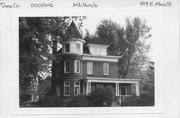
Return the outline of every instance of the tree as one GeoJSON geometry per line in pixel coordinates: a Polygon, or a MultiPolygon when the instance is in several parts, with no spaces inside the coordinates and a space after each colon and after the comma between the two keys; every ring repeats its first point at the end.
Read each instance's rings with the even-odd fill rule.
{"type": "Polygon", "coordinates": [[[88,99],[91,101],[92,105],[92,106],[96,106],[100,107],[101,106],[111,106],[112,103],[114,98],[114,93],[112,88],[105,88],[101,86],[97,86],[95,90],[91,92],[88,96],[88,99]]]}
{"type": "Polygon", "coordinates": [[[96,34],[99,39],[104,41],[108,43],[109,45],[110,43],[110,47],[108,49],[114,52],[119,55],[121,55],[121,53],[125,48],[124,49],[123,44],[127,43],[125,42],[123,36],[124,38],[125,34],[124,28],[119,25],[115,22],[111,21],[113,20],[107,19],[109,20],[105,19],[104,20],[103,19],[97,28],[96,34]],[[121,52],[119,50],[121,49],[121,52]],[[120,45],[121,43],[121,47],[120,45]]]}
{"type": "Polygon", "coordinates": [[[151,33],[150,35],[149,32],[151,28],[146,25],[146,21],[145,20],[143,21],[139,18],[138,17],[131,20],[128,18],[127,17],[126,24],[126,34],[125,39],[127,42],[127,50],[124,54],[121,62],[125,62],[123,64],[125,63],[125,65],[122,71],[120,72],[124,72],[123,77],[134,77],[139,76],[140,73],[137,72],[140,72],[144,65],[148,62],[148,58],[147,54],[149,50],[150,46],[149,45],[145,43],[145,39],[151,37],[151,33]]]}
{"type": "Polygon", "coordinates": [[[79,24],[78,23],[78,27],[82,27],[82,21],[84,17],[79,16],[77,17],[20,17],[19,20],[19,76],[20,90],[20,94],[25,92],[27,89],[31,81],[33,83],[41,80],[43,76],[46,76],[43,74],[50,73],[51,73],[50,66],[51,68],[52,60],[56,59],[52,56],[52,42],[55,41],[61,41],[64,39],[66,30],[67,29],[69,24],[72,19],[76,20],[79,24]]]}
{"type": "Polygon", "coordinates": [[[103,41],[108,42],[109,45],[110,43],[110,48],[109,46],[108,50],[115,52],[116,55],[122,56],[122,57],[119,61],[119,69],[120,77],[124,77],[122,78],[129,77],[135,77],[139,76],[140,72],[139,74],[140,71],[148,60],[148,58],[147,54],[150,47],[147,43],[146,45],[146,39],[152,36],[149,33],[149,32],[151,28],[146,25],[146,21],[144,19],[143,21],[138,17],[133,19],[127,18],[126,23],[126,28],[122,27],[115,22],[106,19],[101,21],[101,22],[98,27],[96,33],[98,38],[103,41]]]}
{"type": "Polygon", "coordinates": [[[143,74],[142,78],[143,78],[141,82],[142,86],[142,93],[147,94],[148,94],[154,97],[154,62],[149,61],[149,65],[145,72],[143,74]]]}

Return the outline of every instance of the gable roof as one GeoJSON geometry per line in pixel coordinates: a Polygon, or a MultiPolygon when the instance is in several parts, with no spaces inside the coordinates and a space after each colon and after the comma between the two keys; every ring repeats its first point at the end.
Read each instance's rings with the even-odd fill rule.
{"type": "Polygon", "coordinates": [[[75,21],[72,21],[66,32],[66,38],[77,38],[82,39],[82,36],[79,31],[75,23],[73,22],[75,21]]]}

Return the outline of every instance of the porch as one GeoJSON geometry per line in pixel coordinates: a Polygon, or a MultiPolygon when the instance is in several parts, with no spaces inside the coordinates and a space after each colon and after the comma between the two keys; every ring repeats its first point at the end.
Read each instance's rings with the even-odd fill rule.
{"type": "Polygon", "coordinates": [[[105,87],[112,87],[114,90],[115,95],[118,100],[120,99],[121,101],[127,98],[127,97],[138,96],[140,95],[139,90],[139,83],[140,79],[129,79],[113,78],[107,78],[91,77],[86,77],[85,82],[83,84],[83,94],[86,94],[87,95],[96,88],[97,85],[101,85],[105,87]]]}

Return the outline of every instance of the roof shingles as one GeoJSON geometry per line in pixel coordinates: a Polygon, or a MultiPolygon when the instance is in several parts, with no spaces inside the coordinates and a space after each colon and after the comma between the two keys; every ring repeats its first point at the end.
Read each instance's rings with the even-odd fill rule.
{"type": "Polygon", "coordinates": [[[79,31],[77,27],[74,22],[75,21],[72,21],[69,27],[66,32],[66,38],[77,38],[82,39],[82,36],[79,31]]]}

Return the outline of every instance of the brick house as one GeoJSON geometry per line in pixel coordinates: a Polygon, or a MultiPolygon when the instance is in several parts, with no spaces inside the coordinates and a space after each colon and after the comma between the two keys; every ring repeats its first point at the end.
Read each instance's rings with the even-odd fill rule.
{"type": "Polygon", "coordinates": [[[121,57],[114,54],[107,49],[109,45],[99,40],[96,40],[96,38],[92,39],[87,42],[83,39],[79,31],[74,22],[72,22],[69,27],[67,31],[67,36],[66,40],[62,44],[62,48],[59,50],[57,50],[57,41],[53,41],[53,53],[56,59],[52,65],[52,90],[59,96],[71,96],[83,94],[87,95],[88,94],[95,89],[97,85],[101,85],[105,87],[112,87],[114,90],[116,96],[118,97],[125,96],[123,97],[134,96],[139,96],[139,79],[135,79],[121,78],[118,77],[118,61],[121,57]]]}

